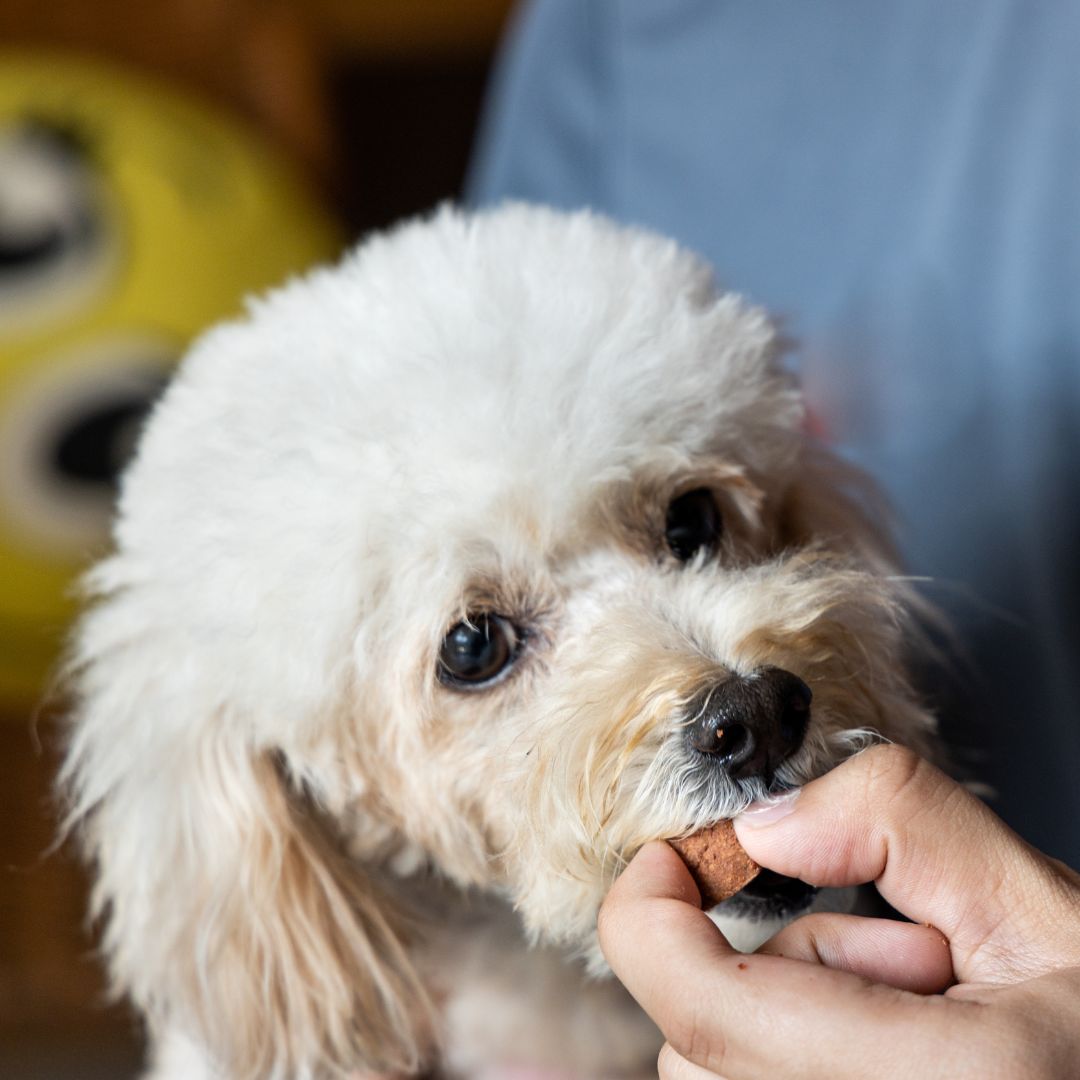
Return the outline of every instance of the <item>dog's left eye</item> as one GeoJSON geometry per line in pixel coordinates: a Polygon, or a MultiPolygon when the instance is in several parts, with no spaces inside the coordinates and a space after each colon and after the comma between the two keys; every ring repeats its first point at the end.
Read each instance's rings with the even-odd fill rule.
{"type": "Polygon", "coordinates": [[[523,637],[510,621],[499,615],[485,613],[471,615],[451,628],[443,641],[439,657],[439,677],[442,682],[452,687],[464,689],[479,689],[492,683],[508,670],[519,654],[523,637]]]}
{"type": "Polygon", "coordinates": [[[688,562],[703,548],[710,555],[715,549],[722,531],[722,519],[713,494],[706,488],[698,488],[686,492],[671,500],[667,511],[665,529],[665,540],[672,554],[682,562],[688,562]]]}

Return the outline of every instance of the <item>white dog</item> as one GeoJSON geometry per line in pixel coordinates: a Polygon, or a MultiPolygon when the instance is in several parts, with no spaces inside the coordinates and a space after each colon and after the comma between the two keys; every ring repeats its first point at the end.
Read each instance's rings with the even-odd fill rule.
{"type": "MultiPolygon", "coordinates": [[[[494,1078],[524,1068],[573,1077],[653,1076],[660,1035],[606,972],[594,938],[597,909],[610,883],[640,845],[732,816],[757,797],[820,775],[877,733],[926,750],[933,729],[903,671],[914,598],[891,572],[887,545],[862,509],[855,479],[803,434],[803,407],[765,315],[715,288],[705,264],[667,240],[592,216],[513,206],[473,216],[448,209],[370,240],[344,259],[253,303],[248,318],[212,331],[193,349],[150,421],[122,491],[114,554],[89,576],[97,602],[79,628],[73,661],[76,711],[65,783],[95,873],[112,981],[144,1014],[160,1080],[318,1080],[374,1073],[494,1078]]],[[[740,947],[751,948],[818,898],[802,884],[767,875],[713,914],[740,947]]]]}

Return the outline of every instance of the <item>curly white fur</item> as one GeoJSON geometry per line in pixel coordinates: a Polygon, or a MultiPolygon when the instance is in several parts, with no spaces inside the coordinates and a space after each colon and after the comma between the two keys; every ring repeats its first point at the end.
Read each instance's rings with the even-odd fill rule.
{"type": "Polygon", "coordinates": [[[252,303],[248,318],[211,331],[194,348],[150,421],[122,490],[113,554],[87,578],[95,603],[81,623],[70,659],[76,706],[64,784],[97,879],[94,899],[114,984],[143,1011],[155,1049],[154,1077],[321,1079],[371,1070],[413,1075],[434,1062],[462,1077],[521,1061],[582,1076],[650,1071],[658,1035],[615,984],[584,979],[581,957],[600,972],[594,918],[605,889],[640,844],[734,814],[765,789],[689,761],[683,736],[690,699],[707,683],[774,664],[798,674],[814,691],[810,732],[779,778],[794,785],[826,771],[873,732],[925,747],[932,727],[903,674],[913,600],[859,497],[859,481],[802,435],[802,404],[765,314],[714,288],[708,267],[670,241],[584,213],[568,215],[517,205],[474,216],[449,209],[369,240],[343,260],[252,303]],[[524,630],[524,648],[506,678],[480,691],[457,690],[436,678],[440,645],[449,628],[475,611],[504,614],[524,630]],[[721,550],[680,565],[664,547],[664,512],[674,494],[703,486],[713,492],[725,520],[721,550]]]}

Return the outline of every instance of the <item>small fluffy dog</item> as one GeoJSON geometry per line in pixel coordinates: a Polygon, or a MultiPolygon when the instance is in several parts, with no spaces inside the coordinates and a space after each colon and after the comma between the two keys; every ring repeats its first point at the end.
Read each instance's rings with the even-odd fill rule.
{"type": "MultiPolygon", "coordinates": [[[[106,918],[104,945],[114,983],[143,1013],[153,1045],[152,1076],[161,1080],[318,1080],[375,1074],[499,1077],[524,1068],[573,1077],[653,1076],[660,1035],[606,971],[594,937],[597,909],[612,880],[643,842],[688,834],[768,794],[821,775],[876,734],[927,750],[933,729],[903,670],[914,605],[850,473],[804,435],[802,404],[767,316],[714,286],[708,267],[670,241],[593,216],[512,205],[476,216],[449,209],[367,241],[335,268],[321,269],[252,304],[247,319],[213,330],[196,345],[150,420],[122,490],[114,554],[90,573],[94,604],[74,642],[75,716],[65,777],[72,817],[96,869],[95,911],[106,918]]],[[[845,901],[766,873],[713,914],[739,947],[752,948],[801,910],[845,901]]]]}

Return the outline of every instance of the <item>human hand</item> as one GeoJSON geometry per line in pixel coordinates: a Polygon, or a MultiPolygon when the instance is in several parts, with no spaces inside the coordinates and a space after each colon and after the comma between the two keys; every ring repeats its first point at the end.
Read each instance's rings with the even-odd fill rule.
{"type": "Polygon", "coordinates": [[[818,913],[799,918],[751,955],[735,953],[701,909],[697,888],[670,846],[659,842],[644,846],[612,888],[600,912],[600,944],[615,973],[660,1027],[668,1041],[658,1061],[661,1080],[931,1079],[1074,1080],[1080,1073],[1080,875],[1028,846],[970,793],[902,747],[882,746],[861,753],[780,803],[736,819],[736,833],[751,857],[770,869],[821,886],[839,887],[873,881],[884,898],[913,923],[818,913]]]}

